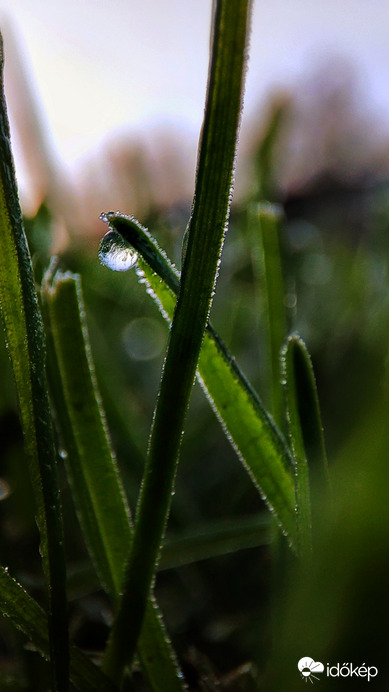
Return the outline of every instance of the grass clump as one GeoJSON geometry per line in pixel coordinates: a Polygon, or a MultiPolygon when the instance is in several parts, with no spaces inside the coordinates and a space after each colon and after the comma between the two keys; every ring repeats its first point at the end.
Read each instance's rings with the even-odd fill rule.
{"type": "MultiPolygon", "coordinates": [[[[386,394],[370,385],[376,365],[369,356],[363,374],[357,366],[371,343],[356,336],[351,347],[356,369],[365,397],[355,409],[358,425],[330,422],[331,386],[323,387],[324,347],[330,344],[331,314],[317,326],[313,357],[308,353],[307,316],[313,331],[320,300],[320,285],[307,296],[300,285],[308,271],[287,241],[292,228],[279,206],[262,200],[263,193],[274,191],[271,154],[280,124],[278,112],[258,153],[259,181],[246,209],[231,210],[233,175],[243,98],[251,4],[246,0],[218,0],[215,5],[207,96],[192,209],[187,227],[184,222],[174,256],[182,256],[181,272],[149,231],[125,211],[102,213],[101,220],[109,226],[100,246],[100,258],[114,273],[70,247],[60,259],[48,259],[48,244],[36,241],[40,231],[50,227],[51,213],[47,207],[26,223],[34,264],[24,231],[10,149],[6,104],[2,96],[0,305],[14,378],[25,452],[18,441],[4,452],[4,470],[12,487],[16,467],[25,483],[3,502],[10,518],[34,544],[37,539],[31,513],[21,497],[33,498],[43,569],[42,575],[37,550],[30,575],[16,553],[12,535],[4,540],[4,558],[0,573],[0,608],[21,634],[22,639],[2,620],[1,636],[10,636],[9,659],[16,653],[5,689],[29,689],[33,678],[38,690],[145,690],[165,692],[208,689],[298,689],[297,661],[308,652],[320,660],[358,661],[382,653],[376,635],[365,652],[355,624],[361,612],[347,595],[351,586],[362,601],[373,584],[383,593],[378,566],[387,531],[381,519],[385,493],[376,491],[385,475],[386,394]],[[167,323],[166,348],[130,369],[127,345],[136,320],[148,320],[151,337],[167,323]],[[330,431],[330,452],[334,460],[330,483],[322,420],[330,431]],[[227,248],[235,248],[227,271],[221,259],[228,226],[227,248]],[[22,653],[26,638],[50,665],[49,671],[31,651],[22,653]],[[324,408],[320,411],[318,390],[324,389],[324,408]],[[294,307],[302,294],[303,315],[294,307]],[[340,603],[346,603],[342,622],[338,617],[340,603]],[[210,416],[198,392],[205,393],[210,416]],[[306,601],[317,606],[305,614],[306,601]],[[31,481],[25,481],[26,457],[31,481]]],[[[367,262],[323,241],[322,249],[335,274],[332,290],[347,291],[353,314],[368,314],[360,284],[367,262]]],[[[15,421],[13,395],[1,396],[0,417],[15,421]]],[[[147,224],[163,237],[161,219],[150,218],[147,224]]],[[[374,632],[374,617],[365,612],[366,632],[374,632]]],[[[5,352],[0,355],[7,374],[5,352]]]]}

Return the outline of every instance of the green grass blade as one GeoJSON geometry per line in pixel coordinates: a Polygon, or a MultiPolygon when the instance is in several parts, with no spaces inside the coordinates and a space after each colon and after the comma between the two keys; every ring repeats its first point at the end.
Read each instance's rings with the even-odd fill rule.
{"type": "Polygon", "coordinates": [[[296,530],[295,518],[293,484],[290,454],[285,442],[273,421],[266,412],[261,403],[230,358],[211,332],[207,332],[199,359],[198,376],[201,384],[217,416],[240,458],[261,494],[289,539],[293,544],[296,530]]]}
{"type": "Polygon", "coordinates": [[[296,381],[295,362],[294,357],[295,353],[294,342],[288,340],[283,356],[283,371],[286,393],[286,408],[290,442],[293,453],[295,465],[296,497],[296,506],[299,535],[299,550],[302,557],[307,557],[312,549],[312,526],[309,469],[304,443],[300,416],[298,386],[296,381]]]}
{"type": "Polygon", "coordinates": [[[315,376],[310,356],[304,341],[297,335],[293,335],[288,338],[282,354],[283,379],[287,398],[289,389],[288,376],[288,367],[294,371],[295,398],[297,402],[297,407],[294,416],[297,422],[297,416],[300,424],[302,443],[308,460],[312,460],[316,474],[321,484],[330,488],[330,481],[324,435],[315,376]]]}
{"type": "Polygon", "coordinates": [[[125,587],[113,626],[105,663],[106,670],[119,680],[127,662],[132,659],[153,577],[170,506],[172,490],[186,413],[195,376],[198,357],[211,306],[231,200],[233,174],[241,109],[250,3],[246,0],[217,0],[215,7],[212,53],[204,120],[199,155],[194,202],[188,229],[188,240],[178,296],[150,439],[149,450],[136,516],[133,542],[128,564],[125,587]]]}
{"type": "MultiPolygon", "coordinates": [[[[47,274],[43,286],[42,295],[45,319],[47,323],[51,358],[49,362],[53,395],[64,443],[68,453],[66,465],[78,514],[85,538],[101,582],[112,599],[116,601],[122,584],[124,565],[132,537],[129,509],[126,502],[118,471],[109,440],[95,377],[84,314],[84,309],[79,278],[69,273],[64,274],[57,272],[53,279],[47,274]]],[[[146,675],[153,688],[163,692],[182,692],[183,684],[155,604],[150,602],[138,646],[138,653],[146,675]]]]}
{"type": "Polygon", "coordinates": [[[267,323],[268,346],[270,359],[270,369],[269,367],[272,407],[272,414],[278,425],[282,428],[284,427],[284,402],[279,367],[281,349],[284,343],[287,333],[285,298],[279,242],[279,235],[282,218],[282,212],[279,207],[265,203],[257,204],[253,220],[259,227],[262,251],[262,269],[264,284],[264,298],[267,323]]]}
{"type": "Polygon", "coordinates": [[[256,178],[257,190],[255,190],[255,195],[258,200],[268,200],[273,201],[274,197],[279,195],[277,188],[276,161],[275,148],[278,143],[281,129],[288,114],[289,104],[289,98],[281,95],[271,104],[271,110],[257,150],[255,158],[256,168],[256,178]]]}
{"type": "Polygon", "coordinates": [[[66,582],[66,570],[63,543],[63,534],[54,442],[45,371],[45,340],[35,287],[30,256],[23,227],[10,143],[10,136],[3,85],[3,47],[1,42],[0,49],[0,69],[1,73],[0,102],[0,304],[9,352],[13,368],[26,449],[35,499],[37,519],[41,538],[41,550],[48,589],[48,599],[51,654],[52,689],[66,691],[68,687],[68,648],[66,582]]]}
{"type": "MultiPolygon", "coordinates": [[[[161,557],[158,563],[158,571],[163,571],[188,565],[203,560],[217,557],[237,552],[241,550],[263,546],[271,543],[273,535],[273,525],[270,515],[266,513],[251,516],[235,517],[231,520],[223,520],[207,523],[202,523],[186,530],[170,531],[164,539],[161,557]]],[[[99,589],[100,585],[93,567],[89,563],[75,566],[68,573],[68,591],[70,599],[93,592],[99,589]]]]}
{"type": "Polygon", "coordinates": [[[308,553],[312,547],[312,528],[309,469],[308,462],[315,462],[328,483],[328,468],[316,384],[311,360],[305,344],[300,337],[294,335],[288,338],[282,354],[282,375],[284,384],[288,425],[290,441],[295,461],[296,477],[296,503],[300,541],[300,550],[303,555],[308,553]]]}
{"type": "Polygon", "coordinates": [[[199,525],[190,531],[170,534],[164,542],[162,555],[158,566],[159,570],[171,569],[202,560],[236,552],[240,550],[270,544],[272,535],[271,524],[268,514],[242,518],[238,517],[231,520],[215,522],[209,524],[199,525]]]}
{"type": "MultiPolygon", "coordinates": [[[[8,573],[7,569],[0,567],[0,609],[4,616],[10,618],[13,623],[29,640],[45,659],[49,659],[50,651],[47,615],[34,599],[30,597],[20,584],[8,573]]],[[[72,646],[70,652],[70,678],[77,689],[83,692],[87,690],[91,692],[113,692],[117,689],[109,679],[76,647],[72,646]]]]}
{"type": "MultiPolygon", "coordinates": [[[[227,436],[258,489],[293,544],[296,536],[294,485],[292,474],[292,460],[287,446],[283,437],[225,346],[213,329],[208,325],[203,342],[198,363],[198,379],[227,436]]],[[[139,253],[137,271],[139,278],[167,321],[172,323],[179,283],[178,273],[150,234],[136,220],[121,214],[110,214],[109,225],[116,232],[139,253]],[[164,268],[161,272],[161,257],[164,262],[164,268]]]]}
{"type": "Polygon", "coordinates": [[[64,443],[68,456],[66,463],[75,502],[89,550],[92,556],[102,584],[113,599],[118,592],[123,578],[123,545],[128,545],[131,539],[129,512],[110,445],[100,400],[98,395],[85,324],[79,277],[66,273],[57,272],[51,283],[48,273],[43,283],[42,298],[47,331],[54,347],[50,354],[49,369],[55,405],[64,443]]]}

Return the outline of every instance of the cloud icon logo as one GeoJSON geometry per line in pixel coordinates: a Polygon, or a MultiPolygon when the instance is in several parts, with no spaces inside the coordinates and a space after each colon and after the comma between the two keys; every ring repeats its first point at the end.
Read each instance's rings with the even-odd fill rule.
{"type": "Polygon", "coordinates": [[[314,673],[320,673],[324,672],[324,667],[323,663],[319,662],[315,662],[312,658],[308,657],[302,657],[298,662],[297,667],[301,674],[302,678],[307,682],[308,678],[311,683],[313,683],[313,679],[320,680],[314,673]]]}

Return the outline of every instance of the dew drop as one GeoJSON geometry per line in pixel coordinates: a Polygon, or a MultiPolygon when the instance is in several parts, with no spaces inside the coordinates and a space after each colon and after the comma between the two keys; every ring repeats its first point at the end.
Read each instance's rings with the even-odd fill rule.
{"type": "Polygon", "coordinates": [[[134,250],[123,238],[119,233],[113,230],[109,230],[101,240],[99,251],[99,258],[102,264],[114,271],[127,271],[133,267],[136,263],[139,255],[134,250]]]}
{"type": "MultiPolygon", "coordinates": [[[[109,224],[110,220],[115,216],[115,212],[111,211],[109,212],[102,212],[99,217],[99,220],[103,221],[104,223],[109,224]]],[[[119,212],[118,212],[116,213],[121,213],[119,212]]]]}

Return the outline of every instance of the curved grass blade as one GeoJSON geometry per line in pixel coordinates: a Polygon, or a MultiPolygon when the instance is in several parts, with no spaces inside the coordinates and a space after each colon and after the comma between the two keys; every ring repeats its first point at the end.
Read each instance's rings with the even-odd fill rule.
{"type": "MultiPolygon", "coordinates": [[[[38,604],[8,572],[5,568],[0,566],[0,608],[3,615],[11,619],[14,625],[25,635],[44,658],[49,660],[50,652],[47,615],[38,604]]],[[[70,679],[80,692],[87,690],[91,692],[113,692],[117,689],[111,681],[75,646],[70,646],[70,679]]]]}
{"type": "Polygon", "coordinates": [[[295,360],[295,342],[288,339],[282,360],[286,394],[286,408],[290,442],[294,457],[296,486],[296,506],[299,535],[299,553],[306,558],[312,550],[312,524],[310,491],[309,470],[302,430],[302,422],[300,417],[298,385],[296,381],[295,360]]]}
{"type": "MultiPolygon", "coordinates": [[[[132,538],[132,530],[129,512],[115,459],[112,452],[96,382],[90,349],[79,277],[71,274],[58,272],[52,277],[49,270],[44,281],[42,291],[44,313],[49,339],[49,370],[57,415],[68,456],[66,464],[77,511],[87,545],[102,584],[115,603],[118,597],[123,579],[124,564],[132,538]]],[[[183,684],[171,647],[167,639],[156,605],[150,600],[138,646],[138,652],[145,674],[153,688],[161,692],[182,692],[183,684]]]]}
{"type": "MultiPolygon", "coordinates": [[[[318,395],[315,376],[311,359],[305,343],[299,335],[295,334],[288,338],[282,353],[282,369],[286,371],[288,359],[293,360],[295,379],[296,394],[298,406],[298,413],[300,421],[302,437],[307,458],[312,460],[322,483],[329,488],[330,482],[326,449],[318,395]]],[[[289,387],[283,376],[284,386],[289,387]]]]}
{"type": "MultiPolygon", "coordinates": [[[[246,469],[292,544],[296,537],[294,482],[292,474],[292,459],[285,440],[224,344],[209,324],[203,341],[198,363],[197,377],[226,434],[246,469]]],[[[147,230],[133,218],[117,213],[106,214],[111,228],[121,235],[138,253],[137,274],[150,296],[156,303],[165,319],[172,323],[179,283],[179,274],[147,230]]]]}
{"type": "Polygon", "coordinates": [[[51,655],[52,689],[66,692],[68,688],[68,646],[66,580],[66,570],[63,543],[63,534],[54,442],[45,371],[45,339],[34,282],[31,261],[23,226],[10,144],[10,135],[3,84],[3,45],[0,37],[0,221],[0,304],[10,358],[12,362],[25,443],[36,506],[37,522],[41,538],[41,550],[48,591],[48,600],[51,655]]]}
{"type": "Polygon", "coordinates": [[[292,545],[296,530],[293,485],[290,454],[285,442],[278,429],[245,379],[238,370],[234,362],[211,332],[206,333],[198,365],[198,378],[213,408],[227,435],[263,498],[274,513],[278,522],[292,545]]]}
{"type": "Polygon", "coordinates": [[[288,338],[282,353],[282,378],[284,383],[287,417],[290,442],[294,457],[296,473],[296,503],[299,531],[300,552],[305,555],[312,550],[312,527],[309,470],[308,462],[319,462],[317,465],[328,484],[328,468],[316,384],[311,360],[304,342],[300,337],[294,335],[288,338]]]}

